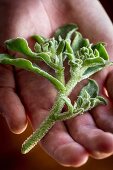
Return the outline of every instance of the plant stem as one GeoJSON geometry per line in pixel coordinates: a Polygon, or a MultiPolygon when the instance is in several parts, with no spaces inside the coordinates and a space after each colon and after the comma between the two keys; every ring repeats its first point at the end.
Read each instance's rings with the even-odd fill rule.
{"type": "Polygon", "coordinates": [[[61,83],[65,85],[64,72],[63,68],[62,70],[57,70],[56,73],[56,77],[61,83]]]}
{"type": "Polygon", "coordinates": [[[49,74],[45,71],[37,67],[31,67],[33,68],[29,71],[35,72],[33,73],[37,73],[42,76],[48,79],[56,88],[58,90],[64,91],[65,90],[65,86],[58,80],[56,78],[49,74]]]}
{"type": "Polygon", "coordinates": [[[29,152],[39,141],[43,138],[48,131],[55,123],[54,116],[55,118],[54,113],[55,115],[59,113],[60,113],[65,102],[63,102],[65,101],[61,99],[61,93],[57,95],[56,101],[53,106],[52,110],[50,112],[49,116],[43,121],[38,129],[24,142],[22,146],[22,150],[21,150],[23,154],[25,154],[29,152]]]}
{"type": "Polygon", "coordinates": [[[57,118],[57,120],[62,121],[72,118],[78,115],[84,111],[81,109],[74,112],[75,113],[65,112],[63,113],[58,115],[57,118]]]}
{"type": "Polygon", "coordinates": [[[63,62],[63,58],[62,54],[59,54],[58,58],[59,56],[59,65],[61,69],[56,69],[56,78],[65,85],[65,81],[64,72],[63,62]]]}
{"type": "Polygon", "coordinates": [[[26,139],[26,142],[25,140],[22,146],[21,152],[24,154],[28,153],[39,141],[43,138],[48,131],[55,123],[56,122],[52,120],[51,117],[52,116],[48,116],[46,119],[46,120],[43,121],[38,129],[37,128],[35,132],[33,132],[33,134],[31,136],[26,139]]]}
{"type": "Polygon", "coordinates": [[[61,98],[62,94],[66,95],[67,96],[69,95],[79,80],[74,77],[72,77],[70,81],[67,83],[66,87],[66,91],[63,93],[58,93],[57,98],[56,96],[56,100],[50,112],[49,116],[45,119],[37,130],[23,143],[22,148],[22,153],[25,154],[31,150],[45,135],[48,131],[55,123],[57,120],[56,118],[59,113],[61,112],[63,107],[65,103],[65,101],[61,98]]]}

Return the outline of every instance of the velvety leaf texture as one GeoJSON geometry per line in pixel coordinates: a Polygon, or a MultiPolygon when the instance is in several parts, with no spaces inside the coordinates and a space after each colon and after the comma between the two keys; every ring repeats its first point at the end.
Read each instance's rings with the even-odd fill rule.
{"type": "Polygon", "coordinates": [[[54,36],[56,37],[54,38],[58,40],[59,35],[60,36],[64,39],[65,39],[68,33],[74,29],[77,30],[78,28],[79,27],[75,24],[67,24],[57,29],[54,36]]]}
{"type": "Polygon", "coordinates": [[[29,56],[33,57],[37,55],[33,52],[32,51],[29,47],[27,41],[23,38],[19,38],[19,37],[15,39],[12,39],[5,41],[5,43],[8,49],[12,50],[13,51],[20,52],[28,56],[29,56]]]}

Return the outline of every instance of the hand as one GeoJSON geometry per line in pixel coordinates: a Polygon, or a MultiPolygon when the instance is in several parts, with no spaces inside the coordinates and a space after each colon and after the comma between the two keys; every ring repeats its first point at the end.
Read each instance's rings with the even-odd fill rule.
{"type": "MultiPolygon", "coordinates": [[[[1,18],[6,17],[1,23],[1,34],[0,32],[1,46],[3,41],[13,37],[22,36],[28,39],[33,34],[41,34],[48,37],[53,33],[56,28],[65,23],[74,22],[78,24],[83,35],[88,38],[93,42],[103,41],[108,43],[108,52],[112,57],[112,39],[113,35],[111,22],[100,5],[98,1],[93,1],[89,8],[90,1],[82,0],[76,1],[72,0],[68,2],[68,0],[48,1],[35,1],[25,0],[27,1],[22,1],[11,3],[7,1],[8,7],[11,7],[4,11],[7,6],[1,5],[1,18]]],[[[111,134],[113,131],[113,124],[112,126],[113,118],[112,114],[113,107],[111,101],[113,97],[113,91],[111,85],[113,81],[112,68],[108,68],[93,76],[100,85],[100,94],[107,98],[108,102],[108,106],[100,106],[94,109],[90,112],[67,121],[57,123],[42,140],[40,143],[45,150],[55,159],[61,164],[68,166],[79,166],[85,163],[90,155],[91,156],[98,159],[107,157],[113,153],[113,135],[111,134]],[[104,88],[108,90],[109,97],[106,96],[104,88]]],[[[0,110],[4,117],[5,117],[11,131],[17,133],[21,133],[26,128],[27,122],[26,116],[28,116],[34,128],[37,128],[41,122],[47,115],[54,102],[56,96],[56,92],[52,86],[48,81],[41,77],[23,70],[13,68],[1,65],[0,70],[0,110]]],[[[81,85],[76,89],[71,96],[72,100],[75,99],[81,85]]],[[[48,68],[43,65],[41,66],[48,70],[48,68]]]]}

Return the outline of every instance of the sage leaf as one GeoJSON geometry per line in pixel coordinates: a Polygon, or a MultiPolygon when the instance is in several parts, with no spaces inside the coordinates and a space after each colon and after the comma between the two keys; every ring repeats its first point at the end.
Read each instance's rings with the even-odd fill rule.
{"type": "Polygon", "coordinates": [[[61,38],[62,36],[62,39],[65,39],[69,31],[70,31],[74,30],[72,29],[77,30],[78,28],[76,24],[68,24],[64,25],[64,26],[57,29],[54,35],[55,39],[58,40],[60,35],[61,38]]]}
{"type": "Polygon", "coordinates": [[[75,53],[76,51],[80,50],[80,48],[89,46],[89,40],[88,39],[84,39],[80,33],[78,32],[76,32],[75,37],[72,42],[72,48],[75,53]]]}
{"type": "Polygon", "coordinates": [[[100,55],[100,57],[104,58],[103,59],[108,61],[109,60],[109,56],[103,44],[102,43],[98,43],[98,44],[92,46],[93,51],[94,50],[97,49],[100,55]]]}
{"type": "Polygon", "coordinates": [[[70,99],[66,96],[64,95],[61,96],[61,97],[65,102],[68,107],[68,112],[73,113],[73,109],[74,109],[70,99]]]}
{"type": "Polygon", "coordinates": [[[106,105],[107,103],[107,102],[103,97],[99,96],[98,96],[95,98],[90,99],[91,105],[90,106],[90,110],[100,104],[106,105]]]}
{"type": "MultiPolygon", "coordinates": [[[[105,64],[100,65],[96,65],[92,67],[90,67],[86,69],[85,70],[83,73],[82,78],[83,79],[85,79],[89,77],[95,73],[99,71],[108,66],[113,65],[113,63],[111,62],[105,62],[105,64]]],[[[84,70],[84,68],[82,69],[84,70]]]]}
{"type": "Polygon", "coordinates": [[[97,96],[97,100],[98,99],[100,103],[98,104],[102,104],[106,105],[107,104],[107,100],[101,96],[97,96]]]}
{"type": "Polygon", "coordinates": [[[32,57],[35,57],[37,55],[34,51],[33,53],[32,51],[29,47],[27,41],[23,38],[17,37],[19,38],[12,39],[8,39],[10,40],[5,41],[5,43],[8,49],[18,52],[20,52],[25,55],[32,57]]]}
{"type": "Polygon", "coordinates": [[[34,48],[35,52],[37,53],[41,53],[42,52],[41,45],[40,44],[36,42],[34,48]]]}
{"type": "Polygon", "coordinates": [[[66,39],[70,41],[71,40],[73,35],[76,31],[76,28],[73,29],[67,33],[65,40],[66,39]]]}
{"type": "Polygon", "coordinates": [[[73,50],[69,42],[70,41],[66,41],[66,52],[70,54],[73,54],[73,50]]]}
{"type": "Polygon", "coordinates": [[[50,55],[45,52],[45,54],[43,51],[42,53],[38,53],[37,56],[38,57],[42,59],[44,62],[45,60],[45,63],[49,65],[51,63],[51,59],[50,55]]]}
{"type": "Polygon", "coordinates": [[[33,65],[32,62],[31,62],[28,60],[23,58],[19,58],[13,59],[12,58],[10,55],[2,54],[0,54],[0,63],[3,64],[9,64],[23,69],[33,72],[42,76],[48,79],[56,88],[57,89],[61,91],[64,91],[65,89],[64,85],[58,80],[54,77],[43,70],[37,66],[33,65]]]}
{"type": "Polygon", "coordinates": [[[86,59],[83,63],[83,67],[93,67],[99,65],[105,65],[105,60],[103,58],[99,57],[94,57],[96,58],[90,58],[86,59]]]}
{"type": "Polygon", "coordinates": [[[35,39],[38,44],[42,44],[46,41],[44,40],[48,40],[43,37],[39,35],[33,35],[32,38],[35,39]]]}
{"type": "Polygon", "coordinates": [[[86,95],[86,91],[92,99],[93,98],[97,97],[97,96],[99,92],[99,88],[95,80],[89,79],[89,80],[88,84],[84,87],[83,88],[80,93],[80,96],[82,96],[86,97],[85,93],[86,95]]]}
{"type": "Polygon", "coordinates": [[[60,41],[60,42],[56,51],[57,55],[60,55],[62,52],[63,54],[63,52],[65,45],[65,41],[60,41]]]}

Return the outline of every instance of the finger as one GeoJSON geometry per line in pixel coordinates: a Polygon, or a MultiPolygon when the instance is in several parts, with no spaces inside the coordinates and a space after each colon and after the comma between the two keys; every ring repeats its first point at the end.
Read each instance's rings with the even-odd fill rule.
{"type": "Polygon", "coordinates": [[[1,114],[5,117],[7,123],[11,131],[15,133],[20,133],[24,131],[27,125],[27,121],[24,108],[19,98],[15,92],[14,90],[15,88],[15,84],[13,76],[13,71],[12,67],[8,66],[6,66],[0,65],[0,110],[1,114]]]}
{"type": "Polygon", "coordinates": [[[113,85],[112,87],[113,83],[113,70],[111,71],[110,71],[108,75],[106,81],[106,85],[105,83],[107,91],[108,93],[108,95],[112,101],[113,99],[113,85]]]}
{"type": "Polygon", "coordinates": [[[86,148],[91,155],[93,157],[97,159],[101,159],[107,157],[112,154],[113,154],[113,135],[109,133],[105,132],[101,130],[96,127],[94,122],[90,114],[86,113],[85,114],[74,118],[67,121],[66,120],[66,124],[70,134],[75,141],[79,143],[86,148]]]}
{"type": "MultiPolygon", "coordinates": [[[[97,126],[101,129],[107,132],[109,132],[113,133],[113,106],[112,102],[111,102],[109,97],[106,95],[105,84],[107,82],[105,82],[107,78],[109,69],[106,70],[105,68],[105,70],[100,72],[101,73],[96,74],[95,77],[94,77],[99,85],[99,95],[104,97],[106,99],[107,103],[107,105],[100,105],[97,107],[91,110],[90,112],[92,115],[97,126]]],[[[109,88],[111,91],[110,87],[111,88],[110,84],[108,85],[107,90],[109,86],[109,88]]],[[[112,92],[110,91],[110,95],[112,92]]],[[[111,81],[111,78],[110,79],[111,81]]]]}
{"type": "MultiPolygon", "coordinates": [[[[49,113],[49,111],[53,104],[54,100],[56,96],[56,92],[52,85],[45,79],[41,78],[39,75],[37,80],[37,75],[33,74],[34,73],[29,73],[25,71],[20,71],[16,74],[18,74],[18,78],[20,90],[20,94],[23,102],[26,107],[27,110],[33,127],[36,129],[40,124],[47,116],[49,113]]],[[[61,164],[65,165],[66,166],[79,166],[83,164],[87,161],[88,157],[87,151],[80,145],[75,142],[68,134],[63,124],[59,123],[57,123],[49,132],[43,139],[41,142],[41,145],[46,151],[48,153],[61,164]]]]}
{"type": "Polygon", "coordinates": [[[47,134],[42,140],[40,143],[44,150],[59,163],[63,165],[63,166],[67,166],[78,167],[86,163],[88,159],[88,154],[84,147],[82,146],[78,143],[74,141],[68,133],[63,123],[59,122],[57,122],[54,126],[47,134]]]}
{"type": "MultiPolygon", "coordinates": [[[[41,143],[41,145],[47,153],[53,157],[56,161],[65,166],[75,166],[77,167],[82,165],[86,162],[88,158],[88,154],[86,150],[80,145],[75,142],[68,134],[64,126],[60,124],[58,124],[54,126],[44,138],[41,143]]],[[[51,104],[48,104],[48,110],[46,105],[45,107],[44,105],[45,101],[40,98],[41,99],[35,100],[31,102],[30,104],[28,100],[27,99],[26,102],[26,107],[27,105],[27,101],[28,101],[29,105],[28,109],[29,111],[29,115],[33,128],[36,129],[47,116],[48,115],[49,105],[51,104]],[[38,104],[41,102],[39,101],[43,101],[43,106],[38,104]],[[40,108],[41,107],[43,108],[40,108]]],[[[33,93],[30,93],[31,100],[32,98],[33,93]]],[[[27,92],[27,96],[29,99],[29,95],[27,92]]],[[[36,99],[36,97],[34,98],[36,99]]]]}
{"type": "Polygon", "coordinates": [[[8,125],[10,130],[14,133],[18,134],[23,132],[26,129],[27,125],[27,119],[26,117],[24,108],[20,100],[13,90],[14,89],[8,88],[0,88],[0,111],[5,119],[8,125]]]}
{"type": "Polygon", "coordinates": [[[22,102],[24,105],[27,111],[27,113],[32,123],[36,120],[37,124],[41,124],[40,123],[47,115],[47,113],[38,114],[38,112],[37,110],[41,108],[43,110],[50,110],[54,102],[56,96],[56,92],[52,85],[47,80],[42,77],[30,72],[23,70],[18,70],[17,73],[18,88],[19,94],[21,97],[22,102]]]}
{"type": "Polygon", "coordinates": [[[90,112],[92,115],[97,126],[101,129],[107,132],[109,132],[113,133],[113,105],[109,99],[107,101],[107,105],[103,106],[104,105],[101,105],[91,110],[90,112]]]}

